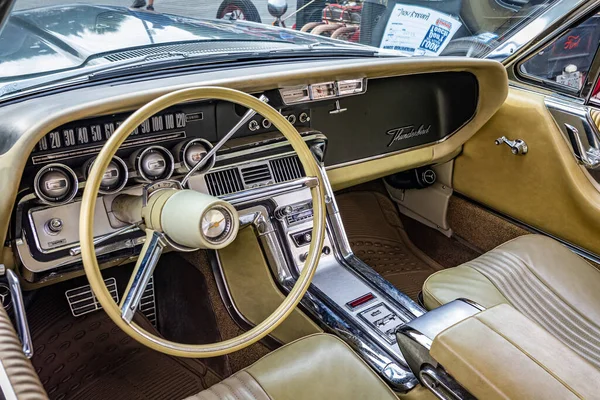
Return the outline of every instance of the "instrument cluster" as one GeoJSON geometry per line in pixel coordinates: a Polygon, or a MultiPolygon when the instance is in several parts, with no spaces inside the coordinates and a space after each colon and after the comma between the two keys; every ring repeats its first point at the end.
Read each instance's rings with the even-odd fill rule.
{"type": "MultiPolygon", "coordinates": [[[[153,145],[135,150],[125,159],[115,155],[104,172],[99,191],[102,194],[114,194],[124,189],[128,182],[139,183],[150,183],[154,181],[168,179],[172,177],[174,173],[183,174],[187,172],[205,157],[212,147],[210,141],[200,138],[182,140],[170,148],[160,145],[153,145]]],[[[97,157],[93,156],[87,159],[80,168],[74,169],[63,163],[51,163],[45,165],[37,171],[33,183],[33,188],[38,199],[42,202],[49,205],[59,205],[68,203],[75,198],[81,185],[80,177],[86,181],[97,157]]],[[[215,162],[214,157],[203,166],[202,171],[210,170],[215,162]]]]}

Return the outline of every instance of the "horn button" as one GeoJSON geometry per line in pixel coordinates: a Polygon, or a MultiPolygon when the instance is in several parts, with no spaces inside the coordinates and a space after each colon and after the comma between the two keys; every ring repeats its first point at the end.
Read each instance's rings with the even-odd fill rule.
{"type": "Polygon", "coordinates": [[[205,212],[202,218],[201,225],[202,233],[207,240],[215,243],[219,243],[228,238],[232,230],[232,223],[233,217],[229,211],[223,207],[217,206],[212,208],[211,208],[205,212]]]}

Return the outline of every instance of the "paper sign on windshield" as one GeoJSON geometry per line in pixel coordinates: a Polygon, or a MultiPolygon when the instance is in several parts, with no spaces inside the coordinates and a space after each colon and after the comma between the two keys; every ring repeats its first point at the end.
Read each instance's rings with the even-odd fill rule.
{"type": "Polygon", "coordinates": [[[456,19],[449,15],[428,8],[401,4],[396,4],[386,26],[380,47],[384,49],[396,50],[411,53],[415,55],[439,55],[462,24],[456,19]]]}

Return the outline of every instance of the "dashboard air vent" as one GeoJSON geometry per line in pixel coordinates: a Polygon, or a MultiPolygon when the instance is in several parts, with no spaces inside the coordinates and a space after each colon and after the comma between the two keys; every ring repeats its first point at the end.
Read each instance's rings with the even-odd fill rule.
{"type": "Polygon", "coordinates": [[[284,182],[300,178],[304,176],[304,171],[302,165],[301,165],[297,156],[295,155],[286,157],[273,160],[270,161],[271,166],[274,176],[276,183],[284,182]]]}
{"type": "Polygon", "coordinates": [[[240,169],[243,181],[246,186],[253,186],[260,183],[265,184],[272,183],[273,177],[270,169],[268,163],[261,163],[263,164],[254,165],[240,169]]]}
{"type": "Polygon", "coordinates": [[[206,182],[210,194],[214,196],[221,196],[227,194],[234,193],[243,190],[244,186],[239,172],[237,168],[222,170],[205,175],[206,182]]]}

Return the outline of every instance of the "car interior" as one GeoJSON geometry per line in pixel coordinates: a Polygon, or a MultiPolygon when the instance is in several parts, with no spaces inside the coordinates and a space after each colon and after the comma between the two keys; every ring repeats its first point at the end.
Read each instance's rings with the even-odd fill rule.
{"type": "MultiPolygon", "coordinates": [[[[593,104],[577,100],[583,91],[592,97],[599,68],[595,49],[566,58],[551,52],[577,30],[590,32],[597,47],[596,14],[591,5],[504,61],[464,57],[297,57],[278,62],[217,63],[205,68],[58,88],[42,95],[0,103],[0,300],[0,388],[5,399],[381,399],[565,399],[598,398],[600,391],[600,203],[600,113],[593,104]],[[560,81],[575,59],[590,65],[578,90],[561,92],[560,81]]],[[[488,11],[473,11],[460,1],[447,1],[442,11],[463,16],[466,39],[498,22],[491,16],[517,13],[514,2],[467,3],[488,11]]],[[[362,34],[380,42],[384,26],[362,34]]],[[[465,46],[466,40],[447,48],[450,56],[465,46]]],[[[380,15],[391,12],[397,2],[390,2],[380,15]]],[[[119,61],[138,54],[121,51],[119,61]]],[[[162,52],[164,44],[145,50],[162,52]]],[[[111,63],[112,52],[100,55],[111,63]]]]}

